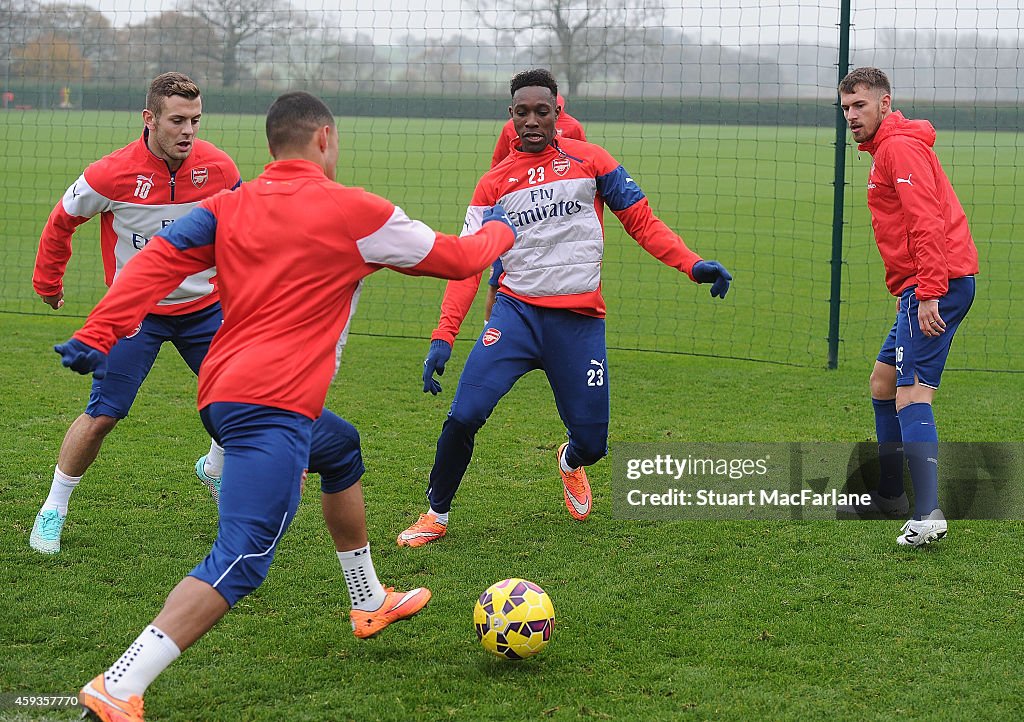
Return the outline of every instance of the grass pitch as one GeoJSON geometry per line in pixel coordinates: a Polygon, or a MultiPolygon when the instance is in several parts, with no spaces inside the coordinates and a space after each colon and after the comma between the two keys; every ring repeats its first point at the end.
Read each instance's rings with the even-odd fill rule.
{"type": "MultiPolygon", "coordinates": [[[[355,640],[349,628],[344,583],[320,514],[314,476],[266,583],[161,675],[146,696],[148,718],[159,720],[357,720],[702,719],[927,718],[939,710],[952,717],[1017,718],[1024,694],[1012,641],[1020,638],[1024,600],[1019,581],[1020,522],[952,521],[948,540],[918,552],[895,546],[899,522],[636,522],[612,518],[609,460],[591,468],[596,510],[585,524],[571,521],[564,508],[553,455],[564,434],[542,374],[529,374],[511,391],[482,431],[445,540],[418,550],[399,550],[393,539],[424,507],[424,488],[438,432],[469,344],[458,343],[441,398],[423,395],[419,378],[427,342],[353,336],[328,402],[361,430],[368,471],[364,480],[372,550],[382,580],[404,587],[428,585],[436,597],[422,614],[368,641],[355,640]],[[504,663],[478,647],[471,620],[475,599],[490,583],[509,576],[532,578],[552,595],[557,620],[553,641],[539,657],[519,663],[504,663]]],[[[79,320],[1,315],[6,415],[0,473],[3,514],[0,577],[0,690],[32,694],[71,694],[112,662],[159,609],[167,592],[207,551],[216,531],[216,510],[191,468],[208,444],[194,407],[195,380],[172,351],[160,358],[130,417],[114,432],[74,496],[61,555],[45,558],[27,547],[32,518],[46,493],[62,434],[84,404],[89,381],[61,368],[50,347],[76,329],[79,320]]],[[[611,351],[612,441],[860,441],[873,435],[865,368],[832,372],[728,360],[611,351]]],[[[949,372],[936,405],[943,440],[1020,440],[1017,400],[1005,374],[949,372]]],[[[73,719],[72,711],[0,709],[0,719],[73,719]]]]}
{"type": "MultiPolygon", "coordinates": [[[[573,523],[563,507],[553,453],[565,436],[542,374],[528,374],[499,406],[481,434],[445,540],[419,550],[398,550],[393,539],[424,509],[424,485],[439,430],[470,344],[459,341],[439,398],[421,394],[421,365],[443,284],[380,272],[369,281],[329,405],[360,428],[368,471],[364,481],[373,556],[382,580],[400,587],[429,585],[436,597],[421,615],[365,642],[349,630],[347,595],[311,482],[266,583],[161,676],[146,695],[148,717],[157,720],[287,720],[770,719],[1018,718],[1024,695],[1017,659],[1024,599],[1019,580],[1020,522],[952,521],[949,539],[919,552],[896,548],[897,522],[638,522],[612,518],[609,460],[591,468],[596,508],[587,523],[573,523]],[[533,579],[552,595],[557,619],[553,642],[541,656],[506,664],[479,649],[471,623],[474,600],[491,583],[511,575],[533,579]]],[[[839,371],[825,372],[831,218],[831,129],[587,125],[588,135],[610,149],[639,180],[659,215],[705,257],[721,260],[737,278],[724,304],[645,255],[610,218],[605,272],[612,407],[611,441],[864,441],[874,436],[866,375],[893,314],[862,201],[867,159],[851,156],[839,371]],[[634,347],[702,354],[644,353],[634,347]]],[[[33,296],[29,279],[40,228],[53,204],[89,161],[138,137],[141,127],[134,113],[0,113],[0,189],[7,209],[0,233],[3,287],[0,320],[6,350],[0,361],[7,421],[1,430],[0,693],[72,694],[111,663],[158,611],[169,589],[205,555],[216,533],[216,510],[191,469],[208,444],[195,410],[195,380],[172,351],[160,358],[129,418],[111,436],[74,497],[60,555],[45,558],[27,547],[32,520],[47,491],[62,436],[87,399],[89,381],[60,368],[51,345],[66,339],[102,292],[94,220],[76,238],[64,310],[54,315],[33,296]]],[[[967,209],[983,257],[978,299],[954,346],[951,367],[1024,370],[1022,332],[1012,318],[1019,296],[1021,184],[1016,183],[1017,136],[977,133],[952,137],[939,150],[967,209]]],[[[380,192],[436,228],[458,231],[472,187],[484,169],[499,124],[451,120],[341,119],[341,181],[380,192]]],[[[1021,441],[1019,373],[947,372],[935,406],[945,441],[1021,441]]],[[[208,107],[203,135],[231,153],[248,179],[267,161],[258,117],[225,116],[208,107]]],[[[7,705],[0,719],[73,719],[68,710],[23,711],[7,705]]]]}
{"type": "MultiPolygon", "coordinates": [[[[588,137],[608,148],[645,190],[656,213],[704,258],[720,260],[736,278],[728,297],[722,303],[640,249],[608,210],[603,285],[609,308],[609,343],[617,348],[687,353],[821,368],[827,364],[831,283],[834,128],[611,124],[587,123],[588,137]]],[[[1016,241],[1024,232],[1017,208],[1024,207],[1024,186],[1016,178],[1024,156],[1017,134],[940,131],[937,150],[967,211],[981,258],[978,295],[969,318],[959,331],[948,368],[1024,371],[1024,333],[1013,311],[1023,303],[1024,247],[1016,241]]],[[[89,162],[139,137],[142,126],[136,113],[23,111],[0,114],[0,192],[5,200],[5,222],[0,227],[0,310],[46,313],[29,282],[40,230],[51,208],[89,162]]],[[[450,119],[341,118],[338,181],[365,187],[394,201],[411,215],[440,230],[458,233],[475,183],[487,167],[500,122],[450,119]]],[[[863,193],[871,157],[851,151],[848,157],[838,363],[856,365],[876,353],[895,316],[894,303],[883,284],[884,272],[873,239],[863,193]]],[[[368,280],[353,332],[423,339],[434,326],[444,283],[379,273],[368,280]]],[[[201,135],[234,156],[244,178],[253,178],[269,160],[260,117],[219,114],[217,108],[205,108],[201,135]]],[[[66,282],[67,314],[85,315],[103,292],[95,220],[79,231],[66,282]]]]}

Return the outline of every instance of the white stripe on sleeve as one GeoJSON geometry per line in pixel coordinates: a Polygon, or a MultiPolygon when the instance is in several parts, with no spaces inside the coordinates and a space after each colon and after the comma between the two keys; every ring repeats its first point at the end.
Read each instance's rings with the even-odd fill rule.
{"type": "Polygon", "coordinates": [[[386,223],[373,233],[357,241],[359,251],[366,263],[381,264],[403,268],[411,268],[420,263],[432,250],[436,236],[434,231],[424,223],[409,218],[403,210],[396,206],[394,211],[386,223]]]}
{"type": "Polygon", "coordinates": [[[484,211],[489,207],[483,206],[469,206],[465,217],[463,230],[460,236],[467,236],[477,232],[482,226],[482,218],[484,211]]]}
{"type": "Polygon", "coordinates": [[[78,217],[91,218],[100,213],[111,209],[111,201],[93,189],[86,180],[83,173],[74,184],[67,189],[62,199],[64,209],[69,215],[78,217]]]}

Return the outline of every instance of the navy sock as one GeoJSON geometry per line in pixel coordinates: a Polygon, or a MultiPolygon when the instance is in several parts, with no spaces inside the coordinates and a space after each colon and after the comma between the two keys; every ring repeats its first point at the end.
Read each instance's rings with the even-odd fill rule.
{"type": "Polygon", "coordinates": [[[919,520],[938,508],[937,481],[938,440],[932,406],[927,403],[914,403],[908,405],[899,411],[899,419],[914,492],[914,516],[919,520]]]}
{"type": "Polygon", "coordinates": [[[888,498],[897,498],[905,493],[903,473],[904,467],[903,439],[901,429],[900,420],[897,414],[895,399],[883,400],[872,398],[875,418],[876,436],[878,443],[880,470],[880,475],[877,493],[888,498]]]}

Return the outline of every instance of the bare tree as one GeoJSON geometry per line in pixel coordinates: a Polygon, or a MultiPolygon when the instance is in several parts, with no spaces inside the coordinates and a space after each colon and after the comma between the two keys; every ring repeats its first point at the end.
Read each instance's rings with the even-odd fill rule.
{"type": "Polygon", "coordinates": [[[36,21],[37,3],[32,0],[0,0],[0,70],[5,88],[8,84],[12,65],[15,61],[15,50],[26,44],[30,38],[38,32],[36,21]]]}
{"type": "Polygon", "coordinates": [[[318,32],[310,32],[297,36],[289,45],[287,70],[289,80],[306,87],[315,88],[325,92],[372,91],[376,83],[385,83],[389,80],[390,62],[378,49],[370,35],[357,33],[350,38],[333,31],[322,30],[318,32]]]}
{"type": "Polygon", "coordinates": [[[398,80],[406,85],[407,89],[414,92],[439,95],[445,93],[458,94],[461,85],[470,78],[462,61],[463,48],[468,44],[466,38],[457,35],[446,39],[426,37],[418,40],[416,45],[408,45],[410,53],[403,70],[399,74],[398,80]]]}
{"type": "Polygon", "coordinates": [[[123,28],[123,37],[119,45],[119,61],[116,66],[127,69],[131,76],[128,80],[141,85],[160,73],[174,71],[185,73],[198,83],[201,88],[206,86],[211,77],[219,78],[221,69],[216,62],[196,52],[195,48],[215,45],[218,41],[214,29],[204,23],[200,18],[177,11],[168,11],[146,18],[143,22],[123,28]]]}
{"type": "Polygon", "coordinates": [[[515,40],[508,44],[520,48],[525,34],[535,64],[548,65],[567,94],[575,94],[585,81],[597,78],[622,77],[626,66],[639,58],[642,53],[647,26],[660,21],[661,11],[656,0],[513,0],[468,0],[485,26],[505,34],[511,24],[516,28],[515,40]]]}
{"type": "Polygon", "coordinates": [[[37,28],[40,33],[48,32],[57,37],[61,37],[79,47],[82,57],[93,65],[93,70],[99,70],[101,65],[112,61],[116,55],[117,41],[117,32],[107,16],[89,5],[78,3],[47,3],[39,6],[36,15],[37,28]]]}
{"type": "Polygon", "coordinates": [[[65,84],[87,80],[91,77],[91,65],[84,60],[80,47],[60,35],[47,31],[39,35],[14,51],[10,72],[15,76],[65,84]]]}
{"type": "Polygon", "coordinates": [[[224,87],[235,87],[248,66],[261,58],[261,48],[271,50],[276,46],[285,45],[289,42],[288,29],[294,26],[305,27],[307,23],[307,14],[294,8],[285,0],[180,0],[180,6],[185,12],[198,18],[213,30],[217,42],[204,46],[200,45],[194,46],[197,52],[216,61],[221,69],[221,80],[224,87]]]}

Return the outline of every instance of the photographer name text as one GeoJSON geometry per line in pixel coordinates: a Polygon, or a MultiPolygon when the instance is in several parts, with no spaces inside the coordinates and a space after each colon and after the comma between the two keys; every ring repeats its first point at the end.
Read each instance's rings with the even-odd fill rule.
{"type": "Polygon", "coordinates": [[[632,489],[627,494],[627,502],[632,506],[725,507],[834,507],[838,505],[865,505],[871,502],[870,494],[847,494],[835,490],[819,493],[806,488],[793,492],[786,492],[775,489],[751,489],[740,492],[720,492],[713,489],[685,490],[672,488],[663,492],[653,493],[632,489]]]}

